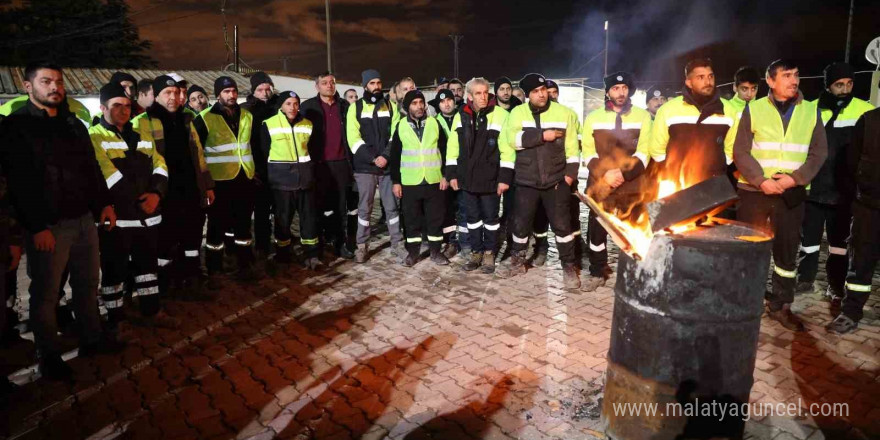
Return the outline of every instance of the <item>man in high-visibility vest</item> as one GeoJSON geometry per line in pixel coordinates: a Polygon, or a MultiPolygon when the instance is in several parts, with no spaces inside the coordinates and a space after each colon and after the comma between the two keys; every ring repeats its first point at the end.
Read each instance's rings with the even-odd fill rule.
{"type": "Polygon", "coordinates": [[[499,140],[509,112],[490,102],[489,83],[483,78],[472,78],[466,85],[468,101],[455,115],[448,143],[446,159],[446,174],[452,189],[458,193],[466,212],[466,225],[472,253],[463,268],[467,272],[479,269],[484,273],[494,273],[496,268],[495,257],[498,247],[498,233],[500,228],[499,209],[500,202],[499,179],[500,159],[499,140]]]}
{"type": "Polygon", "coordinates": [[[715,84],[715,76],[712,60],[703,58],[689,61],[685,67],[685,85],[680,96],[669,100],[657,112],[654,119],[649,147],[650,156],[662,169],[664,178],[677,182],[684,179],[688,185],[692,185],[719,175],[729,175],[729,165],[733,158],[724,152],[732,150],[735,134],[732,128],[736,119],[736,112],[726,101],[722,100],[715,84]]]}
{"type": "MultiPolygon", "coordinates": [[[[626,182],[634,180],[644,172],[648,162],[648,153],[652,120],[650,113],[632,104],[631,98],[635,92],[634,80],[631,74],[624,72],[611,73],[604,79],[606,94],[605,106],[587,114],[582,126],[582,157],[588,168],[587,191],[600,202],[604,202],[615,193],[626,182]]],[[[588,220],[589,268],[590,276],[581,289],[590,292],[605,284],[613,271],[608,263],[607,233],[598,221],[596,215],[591,210],[588,220]]]]}
{"type": "Polygon", "coordinates": [[[737,118],[741,117],[743,111],[748,103],[752,101],[756,98],[760,80],[760,72],[752,66],[745,66],[740,68],[735,72],[733,88],[734,90],[734,96],[726,102],[735,109],[737,118]]]}
{"type": "Polygon", "coordinates": [[[240,278],[247,280],[257,279],[253,264],[254,255],[252,250],[251,219],[254,207],[254,185],[255,165],[250,143],[253,118],[250,112],[240,107],[237,102],[238,94],[237,84],[229,76],[221,76],[214,82],[214,92],[218,100],[213,106],[205,110],[195,119],[194,124],[205,151],[205,159],[211,176],[215,183],[215,202],[208,208],[208,228],[206,240],[206,264],[210,275],[216,275],[222,272],[224,241],[224,233],[232,228],[234,232],[234,241],[240,278]]]}
{"type": "Polygon", "coordinates": [[[193,84],[186,91],[187,96],[186,105],[185,107],[190,110],[197,116],[202,111],[208,108],[208,99],[206,90],[197,85],[193,84]]]}
{"type": "Polygon", "coordinates": [[[158,227],[162,220],[158,205],[167,190],[168,170],[164,159],[155,147],[150,127],[142,124],[136,131],[130,121],[132,99],[127,97],[124,88],[116,83],[109,83],[100,89],[102,120],[88,130],[96,157],[111,194],[117,213],[116,227],[109,230],[99,229],[102,277],[101,297],[108,312],[108,324],[115,330],[125,318],[123,305],[126,281],[132,276],[134,280],[132,295],[138,299],[143,322],[157,327],[176,328],[181,322],[161,311],[158,283],[158,227]]]}
{"type": "Polygon", "coordinates": [[[573,233],[569,206],[573,201],[571,186],[576,181],[579,164],[579,148],[576,129],[577,121],[570,110],[557,103],[550,101],[544,75],[532,73],[525,76],[519,83],[529,97],[528,103],[517,107],[508,115],[501,144],[500,180],[503,193],[515,179],[517,184],[515,205],[512,254],[509,264],[495,270],[499,276],[506,277],[526,272],[525,252],[537,209],[542,204],[553,229],[563,269],[564,284],[566,289],[577,289],[580,285],[577,269],[573,242],[577,235],[573,233]]]}
{"type": "Polygon", "coordinates": [[[818,172],[827,156],[827,143],[821,117],[815,104],[804,100],[799,88],[799,69],[793,61],[776,60],[768,66],[765,78],[770,89],[768,96],[749,103],[737,123],[735,144],[732,153],[737,168],[741,174],[737,186],[741,201],[737,213],[737,219],[763,229],[772,229],[774,268],[771,291],[766,294],[768,316],[790,330],[801,331],[805,328],[800,319],[791,312],[790,306],[794,299],[796,283],[796,260],[805,208],[806,187],[818,172]]]}
{"type": "MultiPolygon", "coordinates": [[[[444,240],[444,254],[449,260],[460,252],[468,260],[471,250],[471,244],[469,240],[469,231],[467,225],[465,206],[461,199],[460,193],[456,191],[447,191],[447,208],[443,226],[444,240]]],[[[446,135],[447,139],[452,138],[454,120],[458,113],[453,92],[442,88],[435,97],[439,111],[435,117],[446,135]]]]}
{"type": "Polygon", "coordinates": [[[315,197],[315,180],[312,160],[309,154],[309,141],[313,128],[312,122],[300,113],[300,97],[293,92],[287,91],[276,96],[281,106],[277,114],[265,120],[261,127],[261,135],[262,149],[268,153],[268,160],[266,182],[272,190],[273,196],[276,248],[276,261],[289,264],[292,255],[291,224],[294,214],[299,212],[300,241],[305,251],[304,267],[315,270],[323,266],[319,258],[318,237],[318,209],[315,197]]]}
{"type": "Polygon", "coordinates": [[[205,221],[205,210],[214,200],[214,183],[209,173],[202,146],[193,124],[194,118],[190,112],[181,111],[179,87],[176,81],[168,75],[161,75],[153,80],[152,88],[155,92],[155,101],[145,112],[132,120],[136,130],[146,127],[151,130],[156,149],[165,160],[169,175],[167,193],[162,203],[163,220],[159,227],[159,287],[161,296],[168,295],[172,284],[176,285],[175,294],[190,299],[209,299],[211,291],[202,287],[200,264],[202,233],[205,221]],[[172,273],[176,279],[172,280],[172,273]]]}
{"type": "Polygon", "coordinates": [[[365,262],[369,251],[370,227],[373,205],[377,188],[382,200],[389,232],[392,252],[396,258],[403,258],[401,225],[396,201],[392,190],[393,184],[389,175],[388,162],[390,155],[388,148],[392,132],[392,121],[396,114],[396,105],[385,100],[382,91],[382,82],[380,72],[370,69],[362,72],[362,83],[365,91],[363,97],[348,108],[346,119],[346,132],[347,142],[352,153],[352,161],[354,177],[358,190],[358,225],[356,241],[355,261],[359,263],[365,262]]]}
{"type": "Polygon", "coordinates": [[[852,144],[848,153],[847,168],[855,179],[856,191],[855,200],[852,206],[853,213],[852,234],[850,241],[852,258],[845,284],[845,294],[841,306],[841,313],[826,327],[830,332],[842,334],[854,331],[863,316],[863,309],[871,294],[873,277],[878,260],[880,245],[880,170],[880,109],[874,109],[863,114],[856,123],[852,136],[852,144]]]}
{"type": "Polygon", "coordinates": [[[854,174],[850,173],[845,164],[855,123],[862,114],[873,109],[874,105],[852,96],[854,69],[846,63],[834,63],[824,68],[825,89],[816,102],[821,114],[828,143],[828,157],[810,184],[807,198],[799,258],[797,292],[812,292],[819,264],[819,250],[823,233],[827,233],[829,252],[826,262],[826,272],[828,285],[824,296],[830,300],[838,302],[844,296],[844,286],[847,270],[847,246],[852,220],[851,204],[855,195],[854,174]]]}
{"type": "Polygon", "coordinates": [[[402,209],[406,226],[406,243],[407,255],[403,262],[404,266],[411,267],[417,263],[421,245],[423,229],[426,234],[429,244],[431,261],[438,265],[448,265],[449,261],[440,250],[443,238],[442,229],[446,206],[447,181],[443,175],[443,166],[447,138],[436,119],[427,116],[427,105],[423,94],[417,90],[412,90],[406,93],[401,103],[408,113],[399,122],[393,133],[390,148],[390,166],[394,196],[402,200],[402,209]]]}
{"type": "Polygon", "coordinates": [[[655,85],[648,88],[646,92],[646,110],[651,115],[652,121],[660,107],[668,101],[673,95],[665,89],[655,85]]]}

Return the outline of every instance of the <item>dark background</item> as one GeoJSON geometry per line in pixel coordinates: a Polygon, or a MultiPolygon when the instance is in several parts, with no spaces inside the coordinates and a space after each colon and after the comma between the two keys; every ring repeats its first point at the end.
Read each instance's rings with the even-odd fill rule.
{"type": "MultiPolygon", "coordinates": [[[[453,47],[449,33],[462,34],[459,77],[484,76],[491,80],[504,74],[514,79],[534,70],[554,78],[588,77],[599,86],[603,72],[604,20],[610,19],[609,71],[624,70],[633,72],[644,86],[658,84],[681,88],[685,60],[699,55],[713,58],[719,83],[731,81],[737,67],[749,64],[763,70],[770,61],[784,56],[800,63],[802,76],[820,76],[826,64],[844,59],[849,0],[786,0],[768,1],[746,0],[543,1],[463,0],[432,1],[424,0],[331,0],[332,21],[333,67],[339,78],[358,81],[361,70],[370,67],[380,70],[388,82],[411,75],[419,85],[430,84],[435,77],[453,75],[453,47]]],[[[227,0],[226,23],[241,25],[242,59],[253,68],[281,71],[281,56],[288,56],[288,72],[311,75],[326,69],[324,30],[324,2],[320,0],[227,0]]],[[[163,69],[217,69],[227,62],[218,0],[180,0],[139,14],[136,21],[143,37],[154,41],[153,55],[163,69]]],[[[867,42],[880,35],[880,1],[856,0],[850,59],[857,71],[875,69],[863,57],[867,42]]],[[[821,80],[804,80],[802,87],[809,98],[817,96],[822,87],[821,80]]],[[[869,74],[856,75],[856,95],[867,98],[869,74]]],[[[133,12],[154,5],[157,1],[129,0],[133,12]]]]}

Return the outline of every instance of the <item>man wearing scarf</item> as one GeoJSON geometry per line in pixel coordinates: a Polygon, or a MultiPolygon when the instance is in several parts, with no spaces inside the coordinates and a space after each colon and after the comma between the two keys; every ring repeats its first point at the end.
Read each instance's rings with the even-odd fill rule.
{"type": "Polygon", "coordinates": [[[862,114],[874,108],[871,104],[852,96],[854,70],[847,63],[832,63],[824,69],[825,89],[816,102],[820,111],[828,142],[828,157],[811,183],[808,194],[799,255],[797,292],[812,292],[819,264],[819,250],[823,232],[827,232],[829,244],[829,253],[826,263],[828,286],[824,296],[833,301],[838,301],[842,298],[847,268],[847,240],[850,234],[851,215],[851,203],[855,195],[854,176],[846,169],[846,158],[851,142],[854,125],[862,114]]]}
{"type": "MultiPolygon", "coordinates": [[[[650,113],[632,105],[631,98],[635,91],[634,81],[630,73],[618,72],[610,75],[604,79],[606,93],[605,106],[589,113],[584,120],[581,133],[582,157],[588,169],[587,191],[602,203],[625,182],[634,180],[644,172],[648,159],[648,147],[652,123],[650,113]]],[[[595,214],[591,210],[588,222],[590,277],[582,286],[582,290],[591,291],[605,284],[612,271],[608,264],[607,233],[599,223],[595,214]]]]}
{"type": "Polygon", "coordinates": [[[692,185],[719,175],[725,175],[732,160],[732,155],[726,155],[725,151],[732,150],[735,134],[731,129],[736,118],[736,113],[733,108],[721,100],[719,92],[715,89],[715,77],[711,60],[707,59],[696,59],[688,63],[685,69],[686,77],[685,86],[681,96],[671,99],[658,110],[653,124],[649,150],[652,160],[661,163],[662,177],[678,182],[687,169],[686,183],[692,185]]]}

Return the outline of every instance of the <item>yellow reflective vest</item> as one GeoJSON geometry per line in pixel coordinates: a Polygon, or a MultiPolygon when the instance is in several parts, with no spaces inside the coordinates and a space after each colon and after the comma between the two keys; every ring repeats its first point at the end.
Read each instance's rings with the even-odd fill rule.
{"type": "Polygon", "coordinates": [[[410,124],[408,119],[401,119],[398,123],[392,142],[392,162],[399,163],[399,179],[394,175],[396,170],[392,172],[392,178],[395,182],[407,186],[419,185],[423,183],[432,184],[438,184],[442,178],[443,156],[440,149],[440,141],[441,129],[438,122],[435,118],[428,117],[420,122],[424,122],[421,139],[410,124]],[[395,157],[397,143],[400,148],[399,157],[395,157]]]}
{"type": "Polygon", "coordinates": [[[308,149],[309,140],[311,136],[313,128],[311,121],[299,115],[297,120],[292,126],[285,114],[279,111],[276,115],[267,119],[263,123],[265,127],[264,135],[268,132],[270,146],[268,153],[268,177],[270,185],[273,189],[290,190],[297,190],[311,187],[314,183],[311,160],[308,149]]]}
{"type": "Polygon", "coordinates": [[[244,171],[248,179],[252,179],[255,172],[255,166],[250,142],[253,118],[252,114],[244,108],[240,108],[240,118],[237,136],[233,133],[221,115],[212,112],[210,107],[201,112],[200,116],[204,121],[207,131],[207,136],[204,143],[205,157],[211,177],[216,181],[234,180],[240,171],[244,171]]]}
{"type": "MultiPolygon", "coordinates": [[[[762,167],[764,177],[769,178],[778,173],[790,174],[802,166],[807,158],[812,137],[816,122],[817,108],[815,102],[803,101],[795,106],[788,127],[784,129],[783,122],[778,110],[771,101],[769,96],[752,101],[748,106],[749,110],[748,115],[754,137],[751,154],[762,167]]],[[[748,183],[743,176],[738,179],[743,183],[748,183]]]]}
{"type": "Polygon", "coordinates": [[[136,130],[130,125],[134,133],[131,146],[116,132],[99,123],[89,129],[89,133],[97,161],[114,201],[118,220],[131,220],[131,222],[116,223],[119,227],[134,226],[153,226],[161,222],[161,217],[154,213],[150,217],[139,209],[138,199],[142,194],[152,192],[163,197],[167,188],[168,170],[164,159],[155,147],[150,129],[142,127],[136,130]]]}

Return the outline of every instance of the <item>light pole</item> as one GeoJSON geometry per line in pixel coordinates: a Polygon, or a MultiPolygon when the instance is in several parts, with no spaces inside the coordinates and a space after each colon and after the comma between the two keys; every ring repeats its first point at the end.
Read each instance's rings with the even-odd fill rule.
{"type": "Polygon", "coordinates": [[[325,12],[326,30],[327,52],[327,71],[332,73],[331,52],[331,44],[330,21],[330,13],[329,0],[325,0],[325,12]]]}
{"type": "Polygon", "coordinates": [[[454,34],[456,35],[450,35],[450,37],[453,41],[454,45],[454,78],[458,78],[459,72],[459,42],[463,39],[463,35],[454,34]]]}
{"type": "Polygon", "coordinates": [[[846,43],[845,56],[844,62],[849,63],[850,45],[852,29],[854,9],[854,4],[855,0],[851,0],[850,5],[848,22],[847,35],[846,43]]]}
{"type": "Polygon", "coordinates": [[[605,39],[604,62],[604,75],[602,76],[607,76],[608,72],[608,57],[609,35],[609,22],[607,19],[604,23],[605,39]]]}

